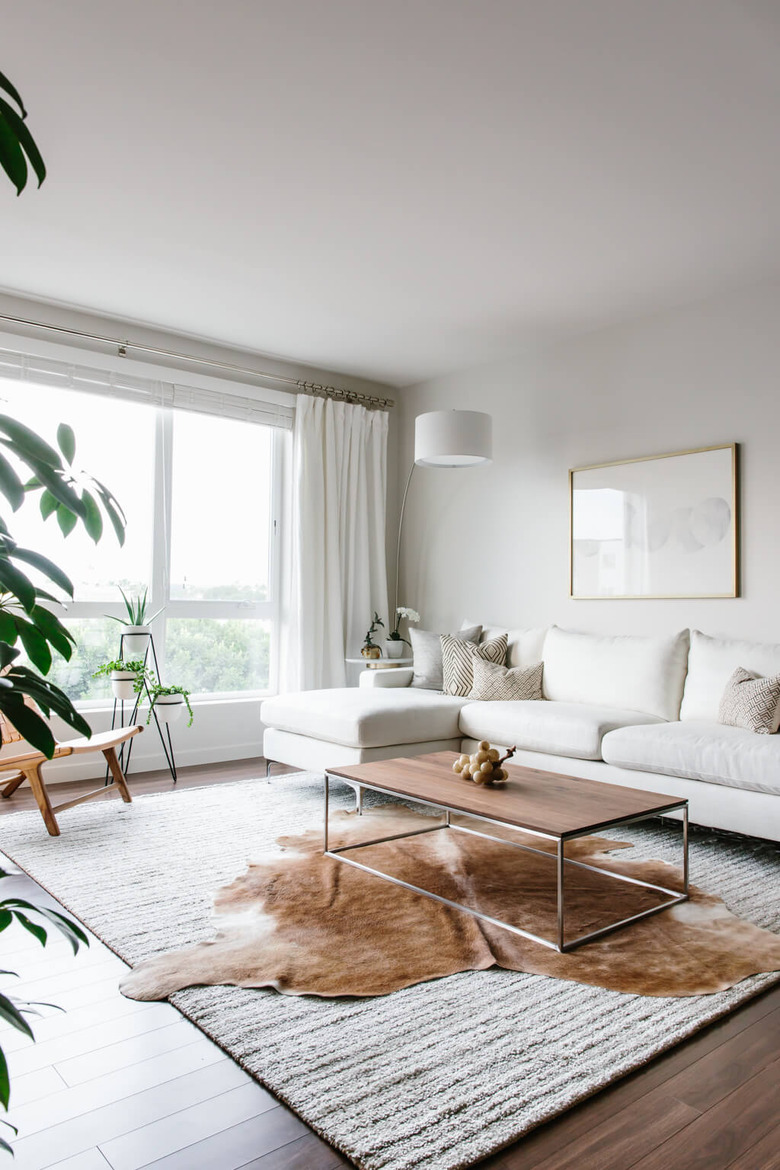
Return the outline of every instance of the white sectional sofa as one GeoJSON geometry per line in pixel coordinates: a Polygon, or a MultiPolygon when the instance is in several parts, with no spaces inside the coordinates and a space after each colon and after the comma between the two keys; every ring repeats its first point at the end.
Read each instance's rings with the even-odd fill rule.
{"type": "MultiPolygon", "coordinates": [[[[766,676],[780,674],[780,646],[710,637],[696,630],[665,638],[632,636],[606,637],[552,627],[548,630],[509,630],[508,666],[527,666],[544,661],[543,701],[486,702],[448,696],[412,686],[412,670],[375,671],[361,675],[361,687],[282,694],[262,703],[265,758],[313,771],[366,761],[422,754],[439,750],[468,751],[482,738],[498,746],[518,745],[514,762],[546,770],[688,798],[693,823],[780,841],[780,734],[764,735],[718,723],[719,702],[732,672],[740,666],[766,676]]],[[[486,627],[481,640],[496,637],[497,629],[486,627]]]]}

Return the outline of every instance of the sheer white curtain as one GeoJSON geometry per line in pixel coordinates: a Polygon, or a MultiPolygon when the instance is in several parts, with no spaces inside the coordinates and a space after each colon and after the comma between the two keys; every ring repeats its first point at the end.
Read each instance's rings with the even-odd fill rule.
{"type": "Polygon", "coordinates": [[[387,622],[385,534],[387,413],[337,401],[298,395],[293,434],[293,537],[290,600],[282,678],[282,689],[291,690],[344,686],[346,679],[345,656],[357,654],[375,609],[387,622]]]}

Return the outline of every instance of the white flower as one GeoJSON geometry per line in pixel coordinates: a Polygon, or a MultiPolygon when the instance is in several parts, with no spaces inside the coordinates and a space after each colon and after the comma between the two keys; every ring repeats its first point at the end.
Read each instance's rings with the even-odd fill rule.
{"type": "Polygon", "coordinates": [[[400,617],[405,618],[409,621],[416,622],[420,621],[420,615],[414,610],[409,607],[397,607],[396,612],[400,617]]]}

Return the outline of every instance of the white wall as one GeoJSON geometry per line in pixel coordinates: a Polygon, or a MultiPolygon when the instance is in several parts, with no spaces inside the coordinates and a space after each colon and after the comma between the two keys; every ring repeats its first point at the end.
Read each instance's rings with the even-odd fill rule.
{"type": "Polygon", "coordinates": [[[402,558],[402,603],[420,609],[427,628],[454,628],[464,616],[501,624],[530,626],[554,623],[592,631],[663,632],[688,627],[780,642],[780,284],[673,311],[577,338],[551,351],[427,382],[403,391],[401,466],[412,461],[414,415],[431,409],[468,408],[489,411],[494,417],[494,464],[468,471],[417,469],[410,493],[402,558]],[[734,441],[742,445],[742,598],[731,600],[574,601],[568,597],[568,468],[575,466],[734,441]]]}

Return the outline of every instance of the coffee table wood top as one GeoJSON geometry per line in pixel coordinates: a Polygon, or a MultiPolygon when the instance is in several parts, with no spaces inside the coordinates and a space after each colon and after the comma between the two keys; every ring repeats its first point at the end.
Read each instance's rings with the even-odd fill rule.
{"type": "Polygon", "coordinates": [[[558,838],[581,835],[636,817],[647,816],[687,804],[680,797],[661,794],[515,765],[504,765],[509,773],[509,781],[501,788],[484,787],[465,780],[451,770],[458,753],[439,752],[415,757],[404,757],[327,770],[328,774],[370,787],[375,786],[401,796],[432,802],[452,810],[490,818],[505,824],[558,838]]]}

